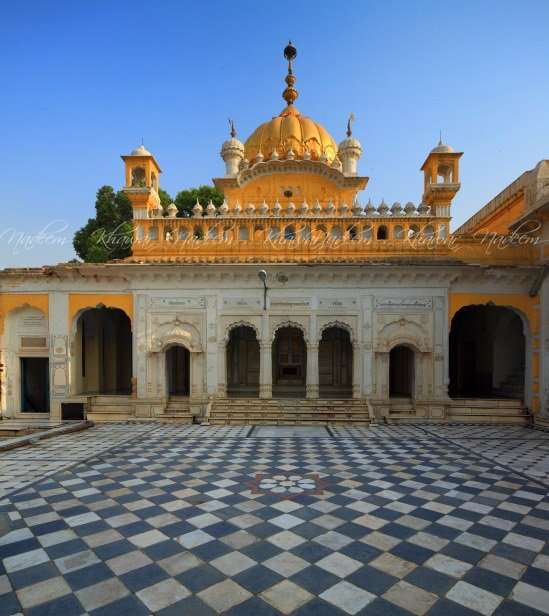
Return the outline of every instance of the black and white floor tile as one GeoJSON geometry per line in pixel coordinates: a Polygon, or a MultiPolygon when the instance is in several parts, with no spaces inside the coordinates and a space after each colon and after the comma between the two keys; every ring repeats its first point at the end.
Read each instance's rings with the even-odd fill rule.
{"type": "Polygon", "coordinates": [[[233,427],[181,426],[151,423],[101,426],[0,456],[3,495],[0,499],[0,616],[41,616],[240,615],[338,616],[343,614],[461,616],[476,614],[501,616],[549,614],[549,501],[546,469],[549,434],[514,428],[391,426],[367,428],[344,427],[301,433],[233,427]]]}

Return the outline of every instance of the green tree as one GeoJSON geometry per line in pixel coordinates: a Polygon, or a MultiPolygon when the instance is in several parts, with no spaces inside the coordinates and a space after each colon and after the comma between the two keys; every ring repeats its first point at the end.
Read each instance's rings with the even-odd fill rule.
{"type": "Polygon", "coordinates": [[[202,185],[196,188],[191,188],[178,192],[174,202],[178,208],[178,217],[190,217],[192,214],[192,208],[198,200],[203,207],[206,207],[210,200],[217,206],[221,205],[224,199],[223,194],[214,187],[206,185],[202,185]]]}
{"type": "Polygon", "coordinates": [[[97,191],[95,207],[96,216],[88,220],[87,224],[76,232],[73,241],[74,248],[78,256],[83,260],[89,262],[103,262],[113,259],[119,259],[131,255],[131,229],[132,211],[131,202],[123,191],[115,192],[111,186],[103,186],[97,191]]]}
{"type": "Polygon", "coordinates": [[[172,198],[169,194],[169,193],[164,190],[160,188],[159,187],[158,193],[162,207],[165,209],[173,202],[172,198]]]}
{"type": "MultiPolygon", "coordinates": [[[[85,262],[104,262],[114,259],[122,259],[131,255],[132,230],[132,209],[130,200],[123,191],[115,192],[111,186],[103,186],[97,191],[95,207],[96,213],[95,218],[90,218],[84,226],[75,233],[73,240],[73,246],[78,256],[85,262]]],[[[175,201],[179,211],[178,217],[187,217],[192,215],[192,209],[198,199],[204,208],[211,200],[217,207],[223,203],[223,194],[211,186],[203,185],[196,188],[191,188],[178,192],[175,201]]],[[[162,206],[165,210],[174,199],[165,191],[159,188],[159,197],[162,206]]]]}

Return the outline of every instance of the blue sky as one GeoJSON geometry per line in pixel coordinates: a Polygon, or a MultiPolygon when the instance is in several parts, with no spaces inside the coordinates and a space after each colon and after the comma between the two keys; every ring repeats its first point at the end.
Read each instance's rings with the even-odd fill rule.
{"type": "Polygon", "coordinates": [[[103,184],[123,185],[123,165],[119,157],[144,140],[164,170],[160,184],[171,193],[209,181],[224,172],[218,149],[227,134],[227,116],[233,117],[242,140],[260,123],[281,111],[285,71],[282,49],[290,37],[299,50],[295,70],[300,97],[296,107],[324,125],[340,141],[349,111],[356,113],[355,133],[364,148],[360,171],[371,178],[362,200],[419,201],[422,187],[421,164],[442,128],[444,140],[463,153],[461,172],[462,189],[453,205],[453,229],[524,171],[549,155],[549,4],[548,0],[443,2],[437,1],[277,1],[144,2],[133,0],[81,2],[49,1],[4,4],[0,26],[0,162],[3,178],[1,192],[0,266],[47,265],[72,258],[72,234],[92,215],[96,189],[103,184]]]}

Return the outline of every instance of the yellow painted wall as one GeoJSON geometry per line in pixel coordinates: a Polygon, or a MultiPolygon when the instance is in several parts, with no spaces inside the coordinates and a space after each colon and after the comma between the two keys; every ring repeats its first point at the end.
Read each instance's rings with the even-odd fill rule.
{"type": "Polygon", "coordinates": [[[502,207],[497,209],[490,217],[482,221],[477,227],[472,230],[472,233],[481,233],[494,232],[500,234],[506,234],[509,230],[509,226],[513,223],[524,213],[525,207],[524,194],[521,192],[514,197],[509,203],[502,207]]]}
{"type": "Polygon", "coordinates": [[[336,205],[346,201],[351,208],[357,189],[340,188],[333,182],[325,178],[310,174],[282,173],[258,177],[241,187],[225,189],[225,195],[231,207],[238,200],[243,208],[249,203],[253,203],[257,207],[265,200],[271,207],[277,199],[283,207],[292,201],[297,207],[306,199],[311,209],[317,199],[323,204],[332,199],[336,205]],[[293,191],[293,197],[284,197],[284,191],[289,189],[293,191]]]}
{"type": "Polygon", "coordinates": [[[484,305],[491,301],[495,306],[510,307],[518,310],[527,317],[531,333],[535,335],[539,330],[539,297],[531,297],[526,294],[513,294],[497,293],[489,294],[467,293],[449,293],[449,323],[460,308],[470,305],[484,305]]]}
{"type": "Polygon", "coordinates": [[[117,308],[121,310],[132,320],[133,318],[133,298],[132,294],[112,294],[91,293],[87,294],[69,294],[69,329],[73,322],[74,318],[80,310],[87,308],[94,308],[101,304],[110,308],[117,308]]]}
{"type": "Polygon", "coordinates": [[[37,294],[7,293],[0,293],[0,333],[3,333],[6,315],[13,310],[27,305],[34,308],[41,310],[47,317],[49,312],[49,299],[47,293],[37,294]]]}

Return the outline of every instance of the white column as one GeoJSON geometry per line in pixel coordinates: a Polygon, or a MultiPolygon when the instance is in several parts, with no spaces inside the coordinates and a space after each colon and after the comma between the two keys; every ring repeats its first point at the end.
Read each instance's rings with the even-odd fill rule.
{"type": "Polygon", "coordinates": [[[319,397],[319,376],[318,353],[318,344],[307,344],[307,358],[306,381],[306,397],[310,399],[315,399],[319,397]]]}
{"type": "Polygon", "coordinates": [[[49,330],[49,356],[50,388],[50,415],[52,419],[61,419],[61,403],[63,399],[69,396],[69,363],[68,358],[69,350],[68,297],[67,293],[55,292],[49,294],[49,314],[48,318],[49,330]]]}
{"type": "Polygon", "coordinates": [[[353,363],[352,384],[352,394],[353,398],[360,398],[362,390],[362,382],[361,378],[362,374],[362,349],[359,343],[355,342],[353,345],[353,355],[352,359],[353,363]]]}
{"type": "Polygon", "coordinates": [[[272,347],[270,341],[260,341],[260,378],[259,394],[260,398],[272,398],[272,347]]]}
{"type": "Polygon", "coordinates": [[[147,383],[151,378],[150,369],[150,357],[148,352],[143,352],[143,349],[148,349],[147,338],[147,296],[143,294],[138,294],[134,296],[134,316],[132,324],[133,358],[133,375],[136,379],[136,394],[138,399],[143,399],[149,397],[147,383]]]}
{"type": "Polygon", "coordinates": [[[206,347],[206,357],[205,376],[206,390],[209,395],[217,393],[218,389],[219,380],[221,376],[217,374],[218,370],[218,345],[216,341],[217,333],[217,298],[211,295],[207,300],[206,321],[207,319],[207,333],[205,345],[206,347]]]}
{"type": "Polygon", "coordinates": [[[227,353],[225,340],[220,340],[217,345],[217,395],[220,397],[226,397],[227,393],[227,378],[226,355],[227,353]]]}
{"type": "Polygon", "coordinates": [[[191,355],[191,372],[190,376],[191,382],[191,386],[190,397],[195,398],[199,398],[203,395],[204,387],[203,389],[204,379],[204,360],[205,352],[193,352],[191,355]]]}
{"type": "Polygon", "coordinates": [[[549,418],[549,275],[544,280],[539,293],[540,326],[539,339],[539,347],[540,351],[539,368],[540,415],[545,418],[549,418]]]}

